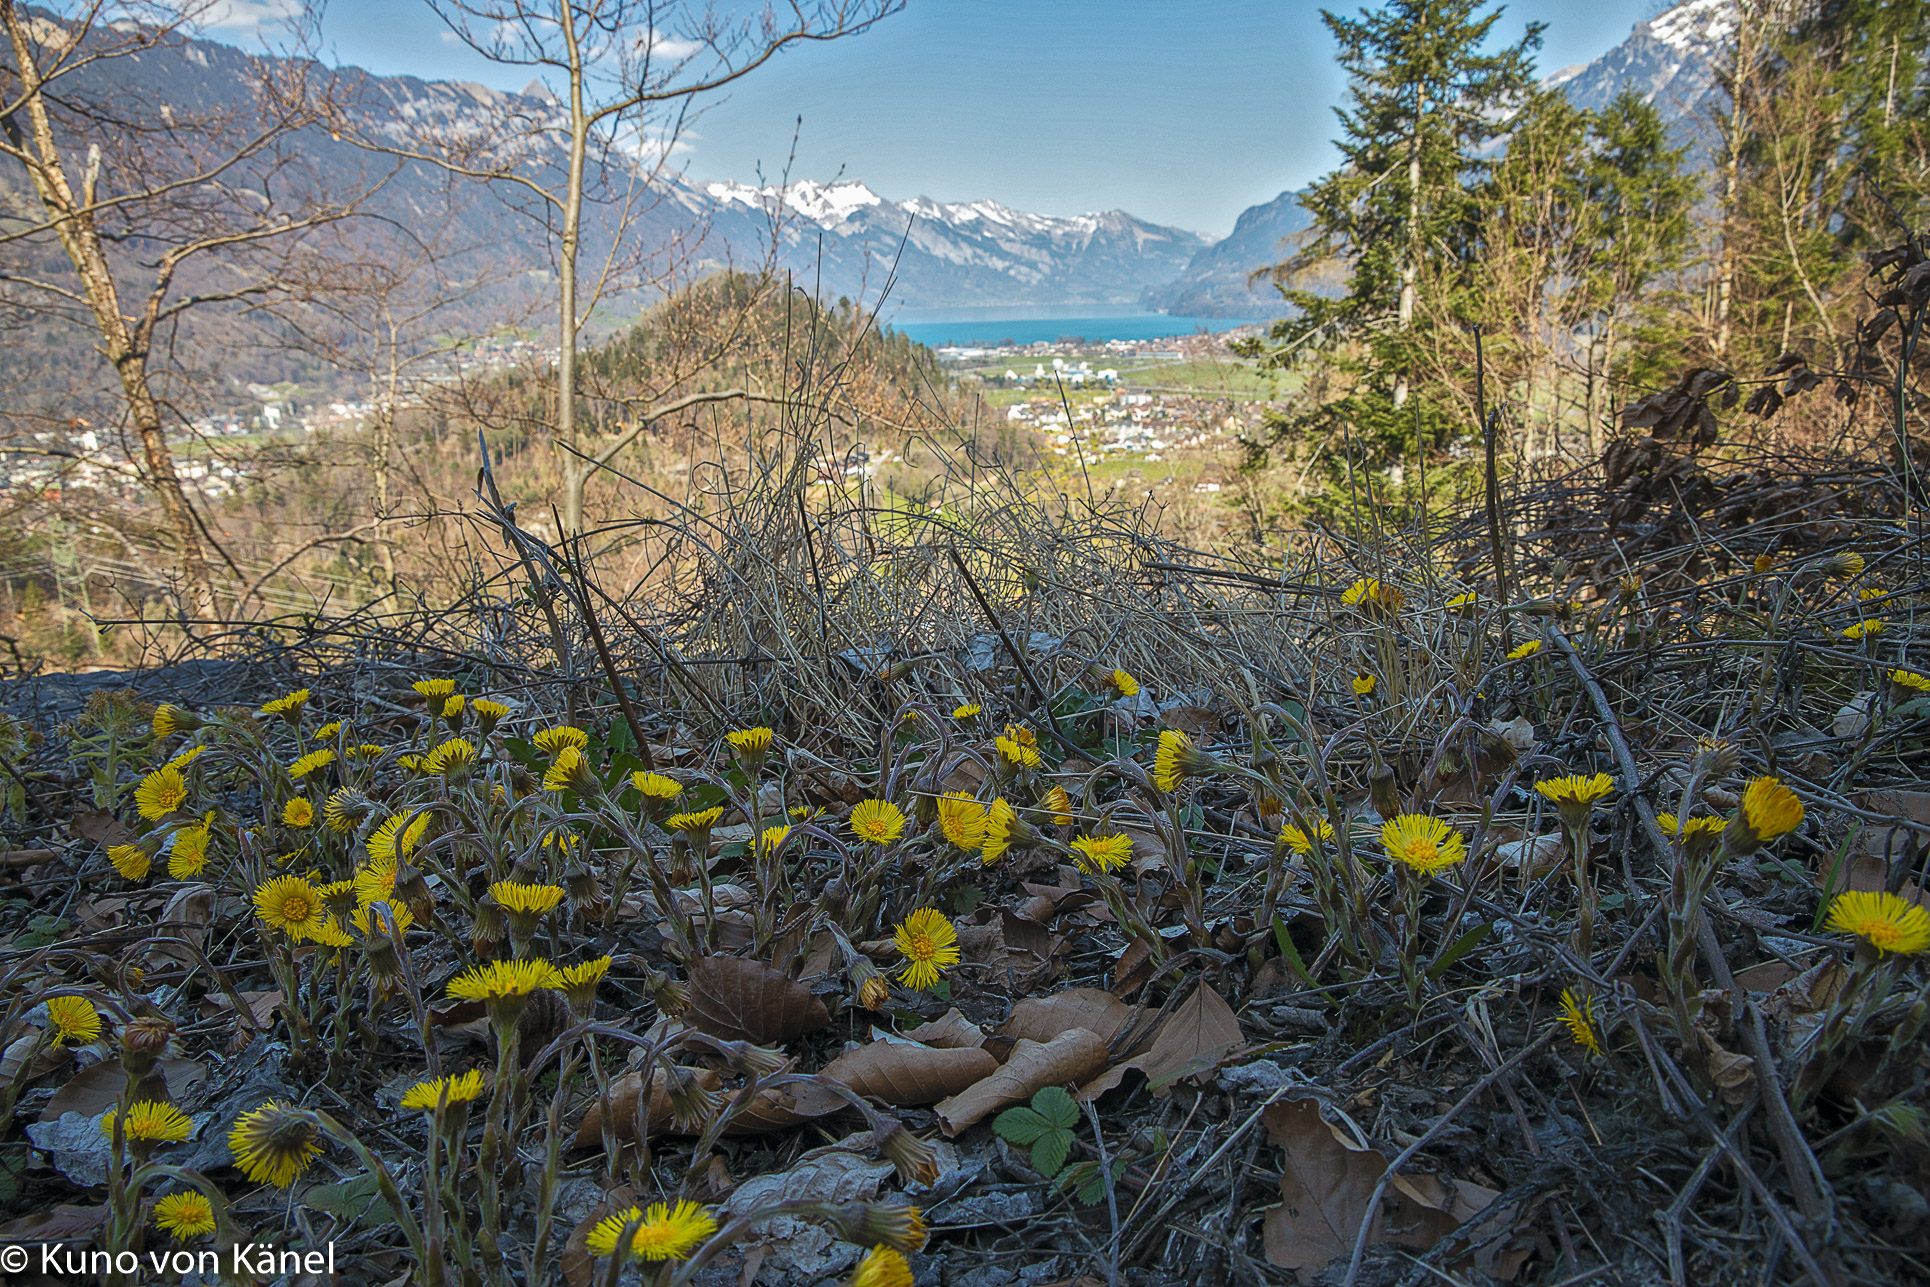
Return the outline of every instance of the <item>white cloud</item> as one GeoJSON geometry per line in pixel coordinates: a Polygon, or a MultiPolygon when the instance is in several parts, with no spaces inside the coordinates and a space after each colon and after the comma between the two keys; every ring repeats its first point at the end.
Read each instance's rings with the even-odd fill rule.
{"type": "Polygon", "coordinates": [[[208,29],[231,31],[257,31],[264,27],[280,23],[299,15],[303,8],[303,0],[216,0],[204,14],[202,22],[208,29]]]}
{"type": "Polygon", "coordinates": [[[698,52],[704,47],[701,42],[676,38],[652,33],[647,40],[649,54],[655,60],[678,62],[690,57],[698,52]]]}

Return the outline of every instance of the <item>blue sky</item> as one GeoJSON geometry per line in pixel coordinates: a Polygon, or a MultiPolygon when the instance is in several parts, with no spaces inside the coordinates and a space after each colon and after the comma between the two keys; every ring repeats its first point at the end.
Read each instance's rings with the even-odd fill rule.
{"type": "MultiPolygon", "coordinates": [[[[711,106],[690,132],[680,159],[692,178],[749,180],[779,171],[800,128],[793,178],[856,177],[894,200],[923,195],[946,201],[990,198],[1021,209],[1061,215],[1117,207],[1147,219],[1223,236],[1241,210],[1315,178],[1333,163],[1331,111],[1344,86],[1317,5],[1306,0],[911,0],[907,9],[858,38],[790,50],[711,106]]],[[[451,43],[421,0],[330,0],[324,25],[330,60],[380,73],[474,80],[518,90],[530,79],[526,69],[497,67],[451,43]]],[[[1589,60],[1621,41],[1634,23],[1668,8],[1667,0],[1513,0],[1497,29],[1512,40],[1530,19],[1548,23],[1540,70],[1589,60]]],[[[243,8],[276,0],[237,0],[243,8]]]]}

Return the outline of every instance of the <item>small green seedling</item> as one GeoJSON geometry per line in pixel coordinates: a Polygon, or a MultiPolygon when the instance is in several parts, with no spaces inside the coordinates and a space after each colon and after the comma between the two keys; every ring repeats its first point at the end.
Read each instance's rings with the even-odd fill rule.
{"type": "Polygon", "coordinates": [[[1064,1167],[1074,1140],[1073,1130],[1079,1119],[1079,1109],[1070,1095],[1060,1087],[1047,1087],[1034,1094],[1030,1107],[1019,1106],[1004,1110],[993,1123],[996,1133],[1013,1144],[1030,1146],[1032,1167],[1049,1180],[1064,1167]]]}

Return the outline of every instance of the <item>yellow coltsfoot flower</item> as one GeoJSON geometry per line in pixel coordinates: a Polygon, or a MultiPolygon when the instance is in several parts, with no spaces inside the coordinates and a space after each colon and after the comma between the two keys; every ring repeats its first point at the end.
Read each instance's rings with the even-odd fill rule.
{"type": "Polygon", "coordinates": [[[854,806],[849,817],[849,824],[854,834],[862,841],[881,845],[897,840],[902,836],[906,821],[902,812],[891,802],[880,799],[868,799],[854,806]]]}
{"type": "Polygon", "coordinates": [[[147,774],[135,789],[135,801],[141,817],[148,821],[158,821],[181,809],[189,798],[185,781],[178,768],[170,765],[147,774]]]}
{"type": "Polygon", "coordinates": [[[199,874],[206,868],[212,836],[209,824],[204,822],[199,825],[180,829],[174,833],[169,851],[168,871],[172,878],[185,880],[199,874]]]}
{"type": "Polygon", "coordinates": [[[550,962],[536,958],[510,961],[494,961],[474,967],[450,980],[447,986],[448,995],[455,1000],[493,1001],[523,998],[539,990],[562,988],[562,973],[550,962]]]}
{"type": "MultiPolygon", "coordinates": [[[[382,821],[368,837],[365,847],[373,863],[388,863],[392,876],[395,864],[413,853],[427,829],[432,816],[426,810],[406,813],[399,812],[382,821]]],[[[335,801],[331,798],[331,808],[335,801]]]]}
{"type": "Polygon", "coordinates": [[[440,716],[444,713],[447,702],[455,695],[456,685],[454,679],[444,678],[417,680],[412,685],[414,691],[425,699],[425,710],[432,718],[440,716]]]}
{"type": "Polygon", "coordinates": [[[470,1102],[480,1097],[485,1088],[485,1076],[481,1069],[473,1069],[465,1073],[435,1078],[414,1084],[401,1098],[400,1107],[404,1109],[433,1112],[440,1103],[451,1105],[470,1102]]]}
{"type": "Polygon", "coordinates": [[[236,1166],[253,1181],[285,1189],[304,1173],[324,1149],[322,1126],[313,1113],[279,1100],[270,1100],[238,1119],[228,1139],[236,1166]]]}
{"type": "Polygon", "coordinates": [[[79,1045],[94,1041],[100,1036],[102,1028],[100,1016],[93,1004],[82,996],[58,996],[47,1000],[47,1030],[53,1043],[60,1045],[79,1045]]]}
{"type": "Polygon", "coordinates": [[[144,880],[150,873],[152,857],[142,845],[111,845],[108,850],[109,862],[123,879],[134,881],[144,880]]]}
{"type": "Polygon", "coordinates": [[[301,712],[310,700],[310,690],[305,687],[265,703],[258,712],[265,715],[278,715],[291,724],[298,722],[301,712]]]}
{"type": "Polygon", "coordinates": [[[1041,833],[1031,824],[1020,817],[1015,807],[1007,800],[999,798],[993,801],[986,811],[983,843],[980,848],[982,862],[988,865],[997,861],[1010,850],[1031,848],[1042,839],[1041,833]]]}
{"type": "Polygon", "coordinates": [[[880,1244],[867,1254],[850,1281],[849,1287],[912,1287],[914,1279],[906,1257],[898,1251],[880,1244]]]}
{"type": "Polygon", "coordinates": [[[1005,733],[995,738],[995,748],[1005,763],[1013,769],[1037,767],[1041,761],[1036,734],[1020,725],[1007,725],[1005,733]]]}
{"type": "Polygon", "coordinates": [[[586,1018],[593,1009],[597,990],[614,962],[608,954],[560,969],[560,988],[574,1013],[586,1018]]]}
{"type": "Polygon", "coordinates": [[[297,941],[304,939],[317,928],[326,914],[320,893],[303,877],[286,875],[272,878],[255,889],[252,900],[259,918],[270,927],[281,930],[297,941]]]}
{"type": "Polygon", "coordinates": [[[155,1225],[181,1241],[215,1232],[217,1225],[211,1201],[197,1190],[188,1189],[166,1194],[156,1201],[153,1210],[155,1225]]]}
{"type": "Polygon", "coordinates": [[[1185,779],[1220,772],[1227,766],[1198,748],[1185,732],[1168,728],[1160,733],[1154,761],[1154,783],[1161,791],[1175,791],[1185,779]]]}
{"type": "Polygon", "coordinates": [[[1855,935],[1879,952],[1901,955],[1917,955],[1930,948],[1930,913],[1922,905],[1887,892],[1850,891],[1837,896],[1832,902],[1827,924],[1830,929],[1855,935]]]}
{"type": "Polygon", "coordinates": [[[106,1113],[99,1124],[103,1139],[113,1140],[117,1121],[125,1142],[149,1145],[185,1141],[192,1132],[192,1121],[174,1104],[143,1100],[132,1105],[123,1118],[113,1111],[106,1113]]]}
{"type": "Polygon", "coordinates": [[[968,794],[961,791],[941,795],[935,802],[940,829],[948,842],[967,852],[976,852],[984,843],[986,820],[986,807],[968,794]]]}
{"type": "Polygon", "coordinates": [[[1316,841],[1331,841],[1334,837],[1334,830],[1330,822],[1323,819],[1316,823],[1312,835],[1298,826],[1290,823],[1282,826],[1279,841],[1297,855],[1304,857],[1311,854],[1316,841]]]}
{"type": "Polygon", "coordinates": [[[910,988],[921,991],[929,990],[939,982],[944,972],[959,963],[961,956],[955,929],[946,917],[935,909],[926,908],[913,911],[904,922],[894,928],[894,943],[907,962],[899,977],[910,988]]]}
{"type": "Polygon", "coordinates": [[[683,1199],[673,1206],[654,1203],[646,1212],[635,1207],[608,1217],[597,1224],[587,1236],[586,1247],[595,1256],[619,1255],[623,1258],[649,1261],[684,1260],[718,1230],[717,1222],[705,1207],[683,1199]],[[624,1238],[625,1228],[630,1229],[629,1238],[624,1238]]]}
{"type": "Polygon", "coordinates": [[[649,802],[663,802],[674,798],[684,790],[683,784],[675,779],[662,774],[638,770],[631,773],[629,783],[649,802]]]}
{"type": "Polygon", "coordinates": [[[1594,805],[1614,791],[1613,779],[1606,773],[1597,773],[1588,777],[1573,774],[1535,782],[1535,790],[1546,799],[1557,805],[1562,820],[1571,832],[1579,831],[1586,825],[1594,805]]]}
{"type": "Polygon", "coordinates": [[[288,773],[291,779],[298,781],[311,774],[333,763],[337,758],[334,749],[322,748],[308,753],[300,757],[288,766],[288,773]]]}
{"type": "Polygon", "coordinates": [[[1559,1020],[1568,1029],[1574,1044],[1599,1057],[1603,1051],[1598,1029],[1593,1017],[1593,998],[1579,998],[1571,988],[1562,993],[1559,1020]]]}
{"type": "Polygon", "coordinates": [[[1132,841],[1130,836],[1121,834],[1101,837],[1079,836],[1073,839],[1069,846],[1077,855],[1075,862],[1080,869],[1089,873],[1109,872],[1125,865],[1132,858],[1132,841]]]}
{"type": "Polygon", "coordinates": [[[587,733],[580,729],[568,726],[557,726],[538,731],[530,739],[538,748],[554,759],[562,749],[571,748],[581,751],[587,747],[587,733]]]}
{"type": "Polygon", "coordinates": [[[1465,840],[1443,820],[1427,815],[1403,814],[1386,821],[1380,835],[1388,854],[1410,870],[1422,875],[1429,875],[1462,862],[1466,856],[1465,840]]]}
{"type": "Polygon", "coordinates": [[[543,779],[544,789],[554,792],[573,791],[585,796],[596,794],[601,786],[584,751],[576,746],[565,746],[558,750],[543,779]]]}
{"type": "Polygon", "coordinates": [[[1740,807],[1722,832],[1723,851],[1731,857],[1745,856],[1797,828],[1803,822],[1805,811],[1801,801],[1773,775],[1753,778],[1745,787],[1740,807]]]}

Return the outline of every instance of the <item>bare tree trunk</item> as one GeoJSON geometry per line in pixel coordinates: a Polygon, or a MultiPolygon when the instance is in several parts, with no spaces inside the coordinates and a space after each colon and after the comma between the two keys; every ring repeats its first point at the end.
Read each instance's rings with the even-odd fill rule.
{"type": "Polygon", "coordinates": [[[1737,220],[1736,204],[1740,197],[1739,180],[1740,155],[1748,119],[1744,103],[1754,71],[1755,51],[1752,42],[1754,12],[1747,0],[1738,0],[1736,38],[1730,89],[1731,103],[1725,134],[1721,228],[1721,246],[1717,267],[1713,352],[1717,360],[1726,360],[1731,338],[1731,312],[1737,262],[1734,243],[1737,220]]]}
{"type": "Polygon", "coordinates": [[[192,617],[205,620],[214,614],[214,594],[211,576],[199,530],[167,444],[161,408],[149,382],[147,333],[130,327],[93,213],[94,183],[99,156],[93,153],[81,195],[74,194],[46,106],[34,49],[14,0],[0,0],[0,14],[14,51],[22,83],[19,96],[31,129],[31,140],[24,138],[11,116],[5,121],[7,135],[26,163],[28,174],[62,245],[81,280],[88,305],[101,336],[102,350],[118,374],[131,422],[141,443],[147,483],[155,490],[172,533],[192,617]]]}
{"type": "MultiPolygon", "coordinates": [[[[1408,149],[1408,180],[1409,184],[1407,246],[1400,274],[1400,292],[1398,304],[1398,324],[1403,334],[1410,327],[1416,304],[1418,265],[1420,250],[1419,224],[1421,169],[1421,117],[1425,110],[1425,97],[1417,99],[1415,122],[1408,149]]],[[[1404,365],[1397,377],[1393,393],[1393,404],[1397,409],[1404,405],[1409,395],[1409,372],[1404,365]]]]}
{"type": "Polygon", "coordinates": [[[564,197],[559,259],[559,350],[557,366],[557,422],[555,435],[564,488],[563,527],[566,534],[582,531],[584,497],[590,468],[580,455],[575,411],[577,318],[577,261],[580,245],[584,176],[590,121],[585,109],[584,70],[570,0],[557,3],[557,19],[567,46],[569,63],[570,125],[569,173],[564,197]]]}

